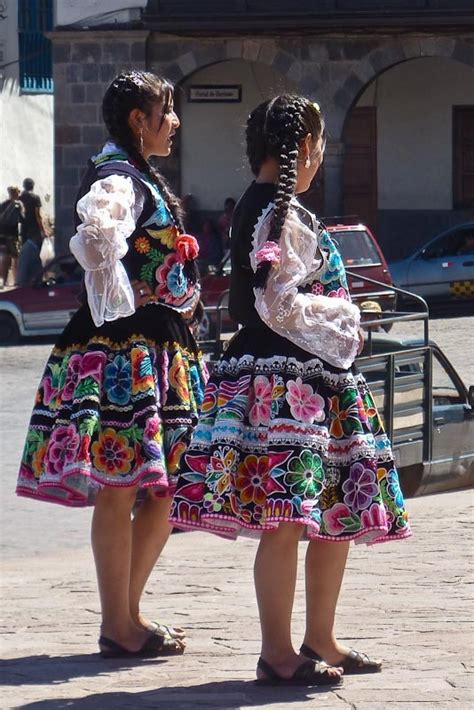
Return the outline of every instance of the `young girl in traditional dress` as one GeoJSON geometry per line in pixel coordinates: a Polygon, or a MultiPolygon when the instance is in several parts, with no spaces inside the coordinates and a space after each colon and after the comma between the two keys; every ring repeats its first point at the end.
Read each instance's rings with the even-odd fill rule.
{"type": "Polygon", "coordinates": [[[196,239],[182,233],[179,203],[147,160],[151,156],[168,156],[179,121],[173,109],[173,88],[167,81],[149,73],[135,71],[118,76],[109,87],[103,99],[103,118],[111,138],[99,154],[91,159],[76,202],[77,230],[71,241],[71,250],[84,269],[87,299],[60,336],[47,363],[37,394],[21,465],[17,494],[70,506],[94,505],[92,540],[102,611],[100,649],[103,656],[155,656],[184,652],[183,631],[146,619],[140,613],[140,600],[149,575],[170,533],[168,516],[177,467],[195,425],[204,387],[204,370],[196,344],[186,320],[192,317],[200,293],[195,262],[198,252],[196,239]],[[131,514],[138,498],[141,502],[132,523],[131,514]]]}
{"type": "Polygon", "coordinates": [[[350,300],[342,259],[323,225],[299,203],[296,195],[307,190],[324,157],[324,123],[318,106],[301,97],[282,95],[257,107],[249,118],[247,128],[247,155],[256,180],[248,187],[234,211],[231,241],[232,270],[229,313],[243,326],[232,340],[206,387],[201,418],[183,461],[172,509],[172,522],[182,528],[207,530],[234,540],[240,533],[261,537],[255,564],[255,581],[262,633],[262,646],[256,674],[260,682],[300,684],[337,683],[341,673],[379,672],[382,663],[337,642],[334,632],[335,611],[350,541],[370,543],[404,539],[410,534],[391,450],[365,380],[351,367],[362,345],[359,310],[350,300]],[[291,619],[297,568],[297,542],[303,537],[309,540],[306,557],[306,633],[298,656],[291,642],[291,619]],[[322,660],[340,670],[313,664],[322,660]]]}

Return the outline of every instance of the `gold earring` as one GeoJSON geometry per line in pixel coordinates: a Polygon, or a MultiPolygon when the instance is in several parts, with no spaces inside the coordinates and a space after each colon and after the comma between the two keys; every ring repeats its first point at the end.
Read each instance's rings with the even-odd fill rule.
{"type": "Polygon", "coordinates": [[[305,161],[304,166],[307,169],[309,169],[311,165],[311,162],[309,156],[308,156],[305,161]]]}
{"type": "Polygon", "coordinates": [[[144,154],[143,153],[144,146],[143,139],[143,128],[141,128],[139,134],[140,149],[140,153],[144,154]]]}

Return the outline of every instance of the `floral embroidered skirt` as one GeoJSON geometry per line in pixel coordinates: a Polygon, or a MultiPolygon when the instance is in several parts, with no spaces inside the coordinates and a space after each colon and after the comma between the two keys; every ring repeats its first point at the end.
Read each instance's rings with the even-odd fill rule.
{"type": "Polygon", "coordinates": [[[263,327],[244,328],[233,339],[207,384],[200,421],[182,461],[171,514],[173,524],[184,529],[204,529],[229,538],[236,538],[238,534],[255,535],[274,529],[283,521],[305,525],[306,537],[338,541],[352,540],[367,543],[406,538],[410,533],[402,495],[390,445],[364,378],[359,374],[331,366],[263,327]]]}
{"type": "Polygon", "coordinates": [[[98,328],[92,322],[88,306],[84,305],[74,316],[57,342],[47,363],[37,394],[24,449],[17,487],[17,494],[73,506],[93,505],[98,490],[104,486],[126,486],[139,485],[140,489],[152,487],[158,495],[170,495],[175,485],[178,465],[196,424],[204,390],[206,370],[193,337],[179,314],[163,306],[151,305],[139,308],[132,316],[107,323],[98,328]]]}

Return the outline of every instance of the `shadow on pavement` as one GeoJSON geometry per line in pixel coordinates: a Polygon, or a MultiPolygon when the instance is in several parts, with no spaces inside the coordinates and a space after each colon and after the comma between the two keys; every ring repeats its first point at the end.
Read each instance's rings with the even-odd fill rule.
{"type": "Polygon", "coordinates": [[[73,678],[105,675],[115,671],[128,670],[138,666],[159,665],[166,663],[166,659],[103,659],[97,654],[76,654],[78,655],[62,656],[35,655],[0,661],[1,680],[0,685],[8,686],[61,684],[66,683],[73,678]]]}
{"type": "MultiPolygon", "coordinates": [[[[223,680],[185,687],[164,687],[135,693],[123,692],[100,693],[81,698],[48,699],[16,706],[26,709],[48,708],[48,710],[60,710],[71,707],[88,709],[121,708],[175,708],[181,710],[196,710],[196,708],[216,708],[220,710],[239,710],[242,706],[247,707],[267,705],[272,706],[284,703],[311,702],[316,694],[332,692],[329,687],[280,687],[258,686],[253,681],[231,680],[223,680]]],[[[137,686],[141,683],[137,677],[137,686]]]]}

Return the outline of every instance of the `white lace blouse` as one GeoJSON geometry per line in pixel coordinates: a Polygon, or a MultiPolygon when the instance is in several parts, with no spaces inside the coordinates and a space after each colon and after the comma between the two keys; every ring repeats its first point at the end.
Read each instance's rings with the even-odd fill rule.
{"type": "MultiPolygon", "coordinates": [[[[278,262],[272,266],[265,290],[255,289],[255,307],[260,317],[271,329],[307,351],[338,367],[346,369],[352,365],[358,351],[360,314],[358,307],[343,298],[300,292],[299,288],[318,281],[318,276],[325,266],[325,253],[318,248],[318,229],[313,230],[304,224],[297,213],[296,205],[291,205],[279,242],[281,251],[278,262]]],[[[272,202],[264,211],[256,224],[253,236],[253,249],[250,255],[250,261],[254,272],[257,267],[257,252],[268,239],[271,213],[273,208],[272,202]]]]}
{"type": "Polygon", "coordinates": [[[85,271],[85,284],[89,306],[94,323],[99,327],[106,321],[111,321],[134,314],[135,310],[133,289],[121,260],[128,251],[127,239],[132,233],[143,208],[144,197],[129,176],[111,175],[93,183],[89,191],[78,201],[76,209],[81,222],[70,242],[70,250],[85,271]]]}

